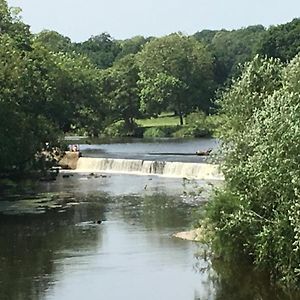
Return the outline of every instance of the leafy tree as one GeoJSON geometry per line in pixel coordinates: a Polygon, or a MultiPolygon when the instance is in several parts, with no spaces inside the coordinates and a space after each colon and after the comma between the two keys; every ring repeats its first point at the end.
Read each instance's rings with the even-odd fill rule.
{"type": "Polygon", "coordinates": [[[273,57],[281,59],[284,62],[290,61],[295,55],[299,53],[300,49],[300,19],[298,18],[291,22],[277,26],[273,26],[269,28],[263,38],[259,52],[261,54],[266,55],[269,57],[273,57]]]}
{"type": "Polygon", "coordinates": [[[157,107],[156,114],[165,108],[172,109],[178,113],[182,124],[183,122],[182,115],[197,108],[199,108],[206,112],[208,112],[211,105],[210,100],[214,88],[213,81],[212,58],[210,54],[201,43],[197,42],[194,38],[184,36],[180,34],[172,34],[165,37],[154,39],[145,45],[143,49],[138,55],[138,61],[140,69],[140,82],[142,107],[147,111],[154,113],[153,108],[157,107]]]}
{"type": "Polygon", "coordinates": [[[300,277],[299,269],[300,259],[300,225],[299,221],[300,197],[299,147],[300,131],[299,81],[300,75],[300,57],[298,54],[285,69],[277,59],[261,59],[257,57],[250,63],[246,67],[240,78],[234,82],[232,88],[224,94],[220,101],[221,112],[225,115],[221,138],[223,143],[222,151],[223,157],[222,169],[225,176],[226,183],[223,191],[218,192],[212,202],[208,204],[207,212],[213,232],[213,243],[214,249],[231,258],[238,254],[246,255],[260,269],[269,271],[270,277],[289,287],[299,287],[300,277]]]}
{"type": "MultiPolygon", "coordinates": [[[[152,77],[146,78],[142,73],[141,76],[140,83],[143,87],[141,90],[140,95],[142,100],[141,103],[141,110],[149,115],[156,115],[169,108],[180,111],[183,109],[178,109],[178,107],[173,107],[168,103],[173,103],[175,97],[179,97],[183,97],[186,90],[184,83],[175,77],[168,75],[164,73],[158,73],[155,77],[151,78],[152,77]]],[[[181,119],[181,125],[183,122],[181,119]]],[[[178,101],[181,99],[179,98],[178,101]]]]}
{"type": "Polygon", "coordinates": [[[25,50],[30,50],[31,36],[29,29],[29,26],[24,24],[21,20],[19,16],[21,9],[19,8],[9,8],[5,0],[0,0],[0,35],[7,34],[12,37],[19,48],[25,50]]]}
{"type": "Polygon", "coordinates": [[[213,39],[215,36],[219,31],[217,30],[208,30],[206,29],[199,32],[196,32],[193,36],[195,39],[207,45],[209,45],[211,44],[213,39]]]}
{"type": "Polygon", "coordinates": [[[72,51],[74,47],[71,42],[70,38],[63,36],[57,32],[53,31],[45,30],[36,35],[34,39],[35,43],[43,46],[53,52],[70,52],[72,51]]]}
{"type": "Polygon", "coordinates": [[[40,41],[31,42],[31,36],[25,31],[20,31],[19,28],[28,28],[20,20],[13,17],[5,2],[0,5],[2,17],[0,40],[0,54],[1,58],[0,65],[0,137],[2,142],[0,146],[1,157],[0,162],[1,173],[6,172],[23,171],[34,167],[37,160],[37,154],[41,152],[45,146],[45,142],[49,142],[54,146],[57,142],[60,130],[66,131],[72,128],[82,128],[90,133],[100,132],[103,119],[103,106],[100,97],[98,69],[84,56],[72,53],[53,53],[43,46],[40,41]],[[26,41],[28,47],[24,47],[24,43],[19,41],[26,41]],[[18,34],[14,34],[16,29],[18,34]]]}
{"type": "Polygon", "coordinates": [[[33,166],[35,159],[35,154],[42,149],[46,141],[56,143],[56,129],[54,125],[48,121],[41,111],[37,111],[37,105],[40,101],[41,96],[47,87],[44,84],[43,80],[40,79],[40,72],[36,70],[31,58],[27,53],[19,49],[15,41],[7,35],[2,35],[0,38],[1,43],[0,52],[0,56],[3,58],[0,63],[0,115],[0,136],[1,140],[0,151],[1,155],[0,162],[0,171],[21,171],[33,166]]]}
{"type": "Polygon", "coordinates": [[[101,69],[104,69],[112,66],[116,58],[121,50],[118,42],[113,39],[110,35],[106,33],[101,34],[93,37],[82,43],[78,43],[74,45],[77,51],[87,56],[95,65],[101,69]]]}
{"type": "Polygon", "coordinates": [[[215,80],[220,84],[222,84],[231,78],[240,74],[240,70],[238,66],[248,61],[251,61],[256,54],[261,40],[265,32],[264,26],[260,25],[255,26],[251,26],[237,30],[230,31],[222,30],[214,34],[208,47],[208,48],[212,53],[215,58],[215,80]]]}
{"type": "Polygon", "coordinates": [[[100,98],[99,77],[100,71],[85,57],[81,55],[70,55],[66,53],[58,53],[52,57],[54,64],[52,69],[49,68],[49,80],[51,81],[52,89],[51,101],[48,104],[47,115],[65,132],[78,129],[96,136],[100,132],[105,113],[105,109],[100,98]]]}
{"type": "Polygon", "coordinates": [[[137,85],[138,77],[138,69],[134,55],[128,55],[114,64],[114,66],[102,72],[101,81],[101,95],[109,109],[109,119],[111,123],[120,120],[125,120],[125,126],[129,132],[132,132],[134,128],[134,118],[139,116],[139,108],[140,104],[137,85]]]}
{"type": "Polygon", "coordinates": [[[146,44],[149,40],[149,38],[145,38],[142,36],[136,36],[134,37],[126,40],[120,41],[119,40],[120,48],[121,49],[116,59],[118,60],[119,59],[130,54],[135,54],[141,51],[142,48],[144,44],[146,44]]]}

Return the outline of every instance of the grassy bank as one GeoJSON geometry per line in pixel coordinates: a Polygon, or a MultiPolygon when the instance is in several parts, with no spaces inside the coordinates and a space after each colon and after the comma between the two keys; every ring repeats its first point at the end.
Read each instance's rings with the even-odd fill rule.
{"type": "Polygon", "coordinates": [[[138,125],[138,126],[146,128],[154,127],[171,126],[179,126],[180,124],[180,122],[179,117],[174,115],[175,114],[167,113],[162,113],[162,114],[155,118],[153,117],[145,119],[137,119],[136,122],[138,125]]]}
{"type": "Polygon", "coordinates": [[[184,117],[184,125],[181,126],[179,117],[171,113],[164,113],[155,118],[142,119],[136,120],[137,125],[143,129],[144,133],[143,137],[175,137],[179,138],[190,137],[203,137],[211,135],[213,131],[215,126],[213,119],[215,117],[207,116],[201,112],[194,112],[184,117]]]}

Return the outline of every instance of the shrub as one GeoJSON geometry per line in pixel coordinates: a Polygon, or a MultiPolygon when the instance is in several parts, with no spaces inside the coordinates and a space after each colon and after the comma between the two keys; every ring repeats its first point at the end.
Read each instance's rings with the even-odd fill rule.
{"type": "Polygon", "coordinates": [[[136,136],[141,134],[137,125],[134,123],[132,129],[128,129],[128,128],[126,125],[124,120],[120,120],[107,126],[104,131],[103,134],[110,137],[119,137],[136,136]]]}
{"type": "Polygon", "coordinates": [[[147,128],[144,132],[143,137],[148,138],[155,138],[166,137],[166,135],[164,131],[157,127],[149,127],[151,128],[147,128]]]}
{"type": "Polygon", "coordinates": [[[175,137],[179,137],[177,138],[184,137],[204,137],[209,135],[210,133],[210,129],[209,124],[207,121],[207,117],[204,112],[202,112],[196,111],[198,112],[193,112],[186,116],[186,125],[178,130],[172,135],[175,137]]]}
{"type": "Polygon", "coordinates": [[[184,126],[186,127],[183,127],[179,130],[175,132],[172,136],[177,138],[192,137],[196,137],[196,138],[200,137],[204,137],[209,135],[209,133],[207,129],[200,128],[194,127],[190,127],[184,126]]]}
{"type": "Polygon", "coordinates": [[[300,95],[300,54],[285,68],[277,60],[255,57],[251,63],[247,64],[243,74],[223,96],[219,102],[224,119],[224,125],[221,131],[223,164],[222,168],[225,178],[225,189],[217,194],[207,208],[207,216],[215,233],[213,245],[224,253],[237,253],[247,255],[257,267],[268,270],[272,278],[290,287],[299,287],[300,277],[300,173],[299,165],[300,161],[300,107],[299,103],[300,95]]]}

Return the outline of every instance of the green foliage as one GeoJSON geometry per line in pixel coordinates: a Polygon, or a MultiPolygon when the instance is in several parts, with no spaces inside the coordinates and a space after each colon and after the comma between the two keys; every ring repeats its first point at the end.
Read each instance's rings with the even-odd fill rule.
{"type": "Polygon", "coordinates": [[[111,122],[119,120],[124,120],[129,131],[133,132],[135,127],[134,118],[138,117],[140,113],[139,111],[140,103],[139,101],[137,84],[138,78],[138,69],[133,55],[128,55],[115,63],[114,66],[101,72],[99,79],[99,84],[101,97],[106,105],[109,109],[109,115],[107,119],[111,122]]]}
{"type": "Polygon", "coordinates": [[[29,26],[24,24],[19,18],[19,14],[22,10],[19,8],[12,8],[8,7],[6,0],[0,0],[0,35],[6,34],[13,38],[17,48],[24,50],[30,50],[30,43],[31,35],[29,31],[29,26]]]}
{"type": "Polygon", "coordinates": [[[147,128],[144,132],[143,137],[146,138],[159,138],[166,137],[165,133],[161,128],[157,127],[149,127],[151,128],[147,128]]]}
{"type": "Polygon", "coordinates": [[[170,75],[163,73],[158,73],[152,78],[145,78],[143,74],[140,75],[140,82],[141,90],[140,94],[141,100],[141,110],[151,115],[159,114],[163,111],[168,108],[172,108],[172,106],[170,105],[176,96],[176,94],[184,93],[186,87],[183,82],[176,78],[170,75]]]}
{"type": "Polygon", "coordinates": [[[258,50],[258,53],[272,57],[281,59],[284,62],[290,61],[293,57],[299,53],[300,49],[300,19],[296,18],[291,22],[277,26],[270,27],[264,36],[260,46],[258,50]]]}
{"type": "Polygon", "coordinates": [[[57,32],[54,31],[44,30],[43,31],[36,35],[34,39],[35,43],[43,46],[53,52],[72,52],[72,51],[74,47],[71,42],[71,40],[67,37],[63,36],[57,32]]]}
{"type": "Polygon", "coordinates": [[[224,160],[222,168],[226,181],[225,188],[213,200],[208,209],[208,216],[211,223],[211,227],[215,229],[215,237],[213,244],[219,245],[219,250],[224,253],[234,253],[246,255],[254,262],[257,267],[268,270],[272,278],[290,287],[299,286],[300,278],[299,266],[300,262],[300,173],[299,169],[300,109],[299,103],[300,95],[299,77],[300,73],[300,55],[297,55],[287,67],[283,67],[277,60],[255,58],[245,69],[243,74],[223,96],[219,103],[221,110],[225,117],[221,137],[223,143],[222,154],[224,160]]]}
{"type": "MultiPolygon", "coordinates": [[[[0,54],[1,58],[0,65],[0,136],[1,140],[0,151],[1,155],[0,162],[0,173],[20,172],[35,168],[47,141],[53,147],[57,145],[60,132],[70,130],[70,128],[86,128],[86,132],[100,131],[104,108],[100,99],[98,76],[98,71],[86,57],[73,53],[53,53],[43,46],[43,39],[37,39],[33,42],[27,26],[22,23],[7,6],[5,1],[0,1],[0,8],[1,19],[0,24],[1,29],[0,36],[0,54]]],[[[54,34],[55,41],[65,40],[57,34],[54,34]]],[[[43,37],[53,37],[53,33],[45,33],[43,37]]],[[[56,43],[50,39],[52,46],[56,43]]]]}
{"type": "Polygon", "coordinates": [[[142,51],[138,55],[138,62],[140,69],[140,79],[139,83],[140,87],[141,105],[142,110],[154,114],[158,114],[166,109],[176,111],[180,117],[181,124],[183,124],[182,115],[194,110],[196,107],[207,112],[211,105],[210,98],[214,90],[213,77],[213,60],[211,55],[207,50],[202,43],[198,42],[193,38],[184,36],[180,34],[172,34],[168,36],[152,40],[144,46],[142,51]]]}
{"type": "Polygon", "coordinates": [[[202,112],[196,111],[198,112],[193,112],[187,115],[186,118],[186,125],[177,131],[172,135],[175,137],[203,137],[209,135],[210,129],[208,126],[207,120],[207,116],[202,112]]]}
{"type": "MultiPolygon", "coordinates": [[[[197,110],[208,113],[214,104],[211,99],[217,86],[235,73],[235,66],[253,57],[261,38],[265,31],[262,26],[253,26],[232,32],[207,30],[190,37],[179,34],[173,34],[160,38],[146,38],[139,36],[123,41],[116,41],[109,34],[105,33],[95,36],[84,42],[75,44],[68,38],[54,31],[45,31],[33,36],[29,30],[29,26],[23,23],[19,16],[20,8],[9,8],[5,0],[0,0],[0,132],[1,144],[0,172],[31,168],[42,150],[46,141],[56,146],[57,138],[61,132],[79,132],[92,136],[101,134],[105,125],[109,125],[106,131],[111,135],[142,135],[143,129],[136,126],[135,119],[158,115],[163,111],[173,111],[182,124],[186,115],[197,110]]],[[[221,117],[215,118],[196,113],[190,114],[186,119],[187,124],[179,131],[174,117],[162,121],[162,118],[139,121],[140,126],[158,126],[154,129],[147,129],[145,136],[172,136],[176,130],[176,136],[202,136],[220,123],[224,124],[223,138],[226,145],[233,145],[240,154],[227,157],[232,164],[242,161],[240,156],[247,149],[252,156],[250,145],[253,141],[249,135],[244,134],[247,128],[253,128],[254,122],[252,116],[266,106],[266,98],[276,90],[281,91],[284,87],[287,92],[294,93],[299,81],[299,76],[292,62],[282,73],[282,65],[276,60],[262,62],[256,57],[253,62],[247,65],[242,77],[234,83],[233,89],[224,94],[221,106],[221,117]]],[[[266,55],[274,45],[273,40],[279,41],[279,47],[274,55],[286,60],[299,50],[298,39],[299,20],[297,19],[285,26],[269,29],[261,49],[266,49],[266,55]],[[285,52],[283,48],[288,43],[291,45],[285,52]]],[[[232,169],[228,169],[226,176],[230,179],[232,169]]]]}
{"type": "Polygon", "coordinates": [[[57,137],[56,127],[55,124],[49,123],[43,113],[39,108],[47,94],[48,87],[43,77],[36,61],[33,57],[33,52],[25,52],[19,49],[19,44],[6,34],[0,35],[0,56],[4,58],[0,63],[0,116],[0,137],[1,141],[0,150],[1,155],[0,162],[0,172],[21,171],[28,169],[33,165],[35,158],[35,154],[43,149],[45,142],[50,142],[55,145],[57,137]]]}
{"type": "Polygon", "coordinates": [[[131,128],[129,128],[124,120],[120,120],[120,121],[115,122],[107,126],[103,132],[104,135],[111,137],[121,137],[136,136],[138,131],[138,128],[135,122],[131,128]]]}
{"type": "Polygon", "coordinates": [[[251,26],[237,30],[227,31],[228,30],[214,31],[204,31],[194,34],[195,38],[207,44],[207,47],[215,58],[214,65],[214,79],[218,84],[222,84],[234,77],[240,74],[239,65],[251,60],[256,54],[265,33],[265,29],[261,24],[256,26],[251,26]]]}
{"type": "Polygon", "coordinates": [[[51,116],[54,120],[64,132],[70,131],[72,127],[75,131],[84,129],[89,135],[96,135],[100,132],[104,116],[107,110],[101,97],[100,82],[100,71],[85,57],[81,55],[72,55],[62,52],[53,55],[54,69],[50,72],[53,88],[52,109],[48,110],[51,116]]]}
{"type": "Polygon", "coordinates": [[[118,60],[130,54],[135,54],[141,51],[143,45],[147,43],[148,40],[149,42],[149,38],[147,39],[142,36],[135,36],[135,37],[125,40],[119,42],[121,50],[116,58],[116,60],[118,60]]]}
{"type": "Polygon", "coordinates": [[[91,38],[84,42],[75,44],[76,51],[85,55],[100,69],[104,69],[112,66],[116,58],[121,50],[120,46],[117,41],[114,40],[110,35],[106,33],[101,34],[96,36],[92,36],[91,38]]]}
{"type": "Polygon", "coordinates": [[[213,201],[209,201],[206,205],[204,214],[205,218],[202,225],[206,222],[214,229],[214,234],[209,237],[212,239],[213,252],[214,251],[216,256],[221,256],[230,260],[243,253],[242,245],[245,242],[241,240],[245,237],[242,234],[239,222],[243,221],[240,216],[238,220],[236,217],[240,211],[241,205],[239,197],[233,194],[231,191],[225,189],[223,190],[216,190],[213,197],[213,201]]]}
{"type": "Polygon", "coordinates": [[[196,137],[204,137],[209,135],[209,132],[205,128],[193,126],[184,126],[172,134],[172,136],[177,138],[196,137]]]}

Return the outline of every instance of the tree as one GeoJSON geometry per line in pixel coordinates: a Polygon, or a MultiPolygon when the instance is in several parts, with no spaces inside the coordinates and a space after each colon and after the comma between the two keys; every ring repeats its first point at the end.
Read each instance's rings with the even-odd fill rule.
{"type": "Polygon", "coordinates": [[[213,39],[215,36],[219,31],[217,30],[209,30],[205,29],[199,32],[196,32],[193,36],[195,39],[207,45],[209,45],[211,44],[213,39]]]}
{"type": "Polygon", "coordinates": [[[7,34],[14,39],[15,42],[19,49],[28,50],[30,49],[31,35],[29,30],[29,26],[24,24],[21,20],[19,16],[21,9],[19,8],[12,8],[8,7],[6,0],[0,0],[0,35],[7,34]]]}
{"type": "Polygon", "coordinates": [[[251,26],[237,30],[228,31],[226,30],[222,30],[215,33],[210,42],[208,48],[212,53],[215,58],[215,79],[217,83],[222,84],[234,77],[240,75],[239,65],[243,64],[248,61],[251,61],[256,54],[261,41],[264,35],[265,31],[264,27],[261,24],[256,26],[251,26]]]}
{"type": "Polygon", "coordinates": [[[110,123],[120,120],[125,120],[125,125],[129,132],[132,132],[134,128],[134,118],[139,116],[139,110],[140,104],[137,85],[138,77],[138,69],[134,55],[127,55],[114,64],[114,66],[102,72],[101,81],[101,95],[109,109],[109,117],[110,123]]]}
{"type": "Polygon", "coordinates": [[[44,113],[58,125],[63,132],[67,132],[71,130],[79,130],[96,136],[100,132],[105,113],[104,105],[100,98],[99,77],[100,71],[91,63],[89,59],[79,54],[58,53],[49,55],[48,62],[52,61],[51,67],[48,67],[48,79],[51,84],[51,94],[46,106],[48,110],[44,113]]]}
{"type": "Polygon", "coordinates": [[[2,59],[0,63],[0,125],[0,137],[1,141],[0,148],[0,168],[1,172],[22,171],[34,166],[36,153],[42,150],[46,141],[50,142],[54,145],[56,143],[58,135],[55,125],[48,121],[43,113],[38,108],[42,100],[41,97],[46,94],[47,86],[44,81],[40,76],[40,71],[36,69],[29,52],[18,49],[18,43],[6,34],[0,36],[0,55],[2,59]]]}
{"type": "Polygon", "coordinates": [[[273,57],[281,59],[283,62],[287,62],[291,60],[294,56],[298,54],[300,50],[300,18],[296,18],[291,22],[277,26],[273,26],[268,29],[261,43],[261,45],[258,51],[261,54],[266,55],[269,57],[273,57]]]}
{"type": "Polygon", "coordinates": [[[145,45],[142,51],[137,55],[141,78],[140,82],[142,106],[147,112],[148,108],[157,106],[157,114],[164,108],[172,109],[178,113],[182,125],[183,121],[182,116],[196,108],[208,112],[211,105],[210,99],[214,89],[213,80],[213,71],[212,66],[213,60],[209,52],[205,49],[204,45],[198,42],[193,38],[184,36],[180,34],[172,34],[165,37],[154,39],[145,45]]]}
{"type": "Polygon", "coordinates": [[[0,149],[0,167],[1,173],[6,172],[24,171],[34,168],[37,162],[37,158],[44,148],[46,141],[53,146],[57,144],[59,134],[73,128],[86,130],[90,134],[100,131],[103,118],[103,102],[101,102],[99,86],[99,70],[84,56],[74,53],[51,52],[43,46],[41,40],[32,42],[30,34],[25,30],[20,30],[28,28],[20,20],[13,17],[5,2],[0,2],[1,23],[0,44],[0,136],[1,140],[0,149]]]}
{"type": "Polygon", "coordinates": [[[45,47],[50,51],[55,52],[72,52],[74,48],[74,46],[69,38],[62,35],[57,32],[48,30],[43,30],[43,31],[37,34],[34,39],[35,43],[35,44],[39,44],[45,47]]]}
{"type": "Polygon", "coordinates": [[[149,38],[145,38],[142,36],[135,36],[135,37],[121,41],[119,41],[121,51],[120,49],[120,51],[116,59],[118,60],[119,59],[130,54],[135,54],[141,51],[142,47],[150,40],[149,38]]]}
{"type": "Polygon", "coordinates": [[[79,53],[81,53],[87,56],[98,68],[103,69],[107,68],[112,66],[116,58],[121,50],[118,42],[113,39],[110,35],[106,33],[102,33],[102,34],[92,37],[83,43],[79,43],[75,44],[75,47],[79,53]]]}
{"type": "Polygon", "coordinates": [[[254,263],[260,269],[269,272],[271,278],[291,288],[299,287],[300,277],[299,269],[300,259],[300,224],[299,220],[300,202],[300,174],[299,170],[300,108],[299,103],[300,55],[298,55],[284,68],[278,59],[255,57],[251,63],[247,64],[241,76],[223,96],[219,102],[225,121],[221,137],[223,143],[222,152],[222,169],[225,176],[225,185],[223,190],[218,192],[212,201],[208,205],[207,214],[213,233],[213,248],[229,258],[233,258],[237,255],[244,255],[254,263]]]}

